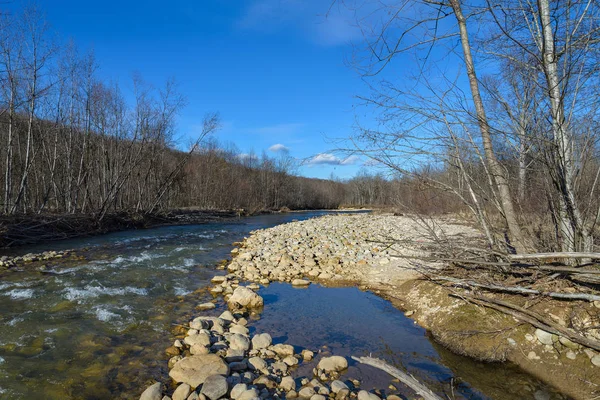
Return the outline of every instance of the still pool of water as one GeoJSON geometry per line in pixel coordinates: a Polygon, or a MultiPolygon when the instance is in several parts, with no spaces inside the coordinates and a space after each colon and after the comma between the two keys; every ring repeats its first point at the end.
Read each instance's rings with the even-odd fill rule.
{"type": "MultiPolygon", "coordinates": [[[[166,381],[168,372],[164,350],[172,341],[172,324],[183,323],[193,314],[195,305],[210,299],[210,294],[196,289],[205,287],[216,271],[213,265],[229,255],[233,242],[241,240],[252,230],[324,214],[324,211],[257,216],[232,222],[167,227],[138,231],[130,231],[30,247],[21,251],[34,252],[52,249],[77,248],[85,260],[56,262],[44,271],[27,269],[7,273],[0,277],[0,399],[96,399],[137,398],[142,389],[154,379],[166,381]]],[[[315,350],[327,345],[326,351],[342,355],[363,355],[371,353],[404,368],[428,382],[440,392],[450,393],[453,389],[461,398],[533,398],[534,391],[547,391],[539,382],[520,372],[505,366],[490,366],[448,354],[430,341],[425,332],[386,301],[354,288],[326,288],[316,285],[302,291],[282,284],[273,284],[260,290],[266,302],[262,317],[251,325],[253,330],[270,332],[276,340],[315,350]],[[499,374],[504,378],[499,381],[490,377],[499,374]]],[[[362,379],[364,387],[388,388],[389,377],[368,367],[352,364],[347,375],[362,379]]]]}

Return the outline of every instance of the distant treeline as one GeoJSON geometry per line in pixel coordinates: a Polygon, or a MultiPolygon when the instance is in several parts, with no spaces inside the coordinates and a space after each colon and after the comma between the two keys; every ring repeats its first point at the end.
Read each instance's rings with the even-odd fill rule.
{"type": "Polygon", "coordinates": [[[126,212],[141,214],[155,214],[170,209],[188,207],[207,209],[243,209],[250,213],[262,210],[333,208],[343,206],[381,206],[398,205],[401,198],[417,205],[434,203],[424,201],[410,182],[361,173],[349,181],[314,179],[296,176],[297,162],[284,151],[272,157],[247,155],[221,145],[211,136],[220,127],[218,114],[207,115],[201,130],[184,151],[178,149],[175,133],[175,121],[185,102],[173,82],[167,82],[162,89],[155,89],[136,74],[132,80],[132,100],[126,102],[125,95],[117,84],[100,80],[96,74],[98,67],[92,53],[81,55],[73,43],[62,45],[55,42],[39,10],[31,6],[19,14],[0,14],[0,215],[33,214],[87,214],[103,219],[107,213],[126,212]]]}
{"type": "Polygon", "coordinates": [[[185,151],[176,150],[175,121],[185,101],[177,92],[174,82],[167,82],[163,89],[156,89],[147,84],[138,75],[133,77],[133,101],[128,102],[117,84],[101,81],[96,74],[98,67],[92,54],[80,55],[73,43],[61,45],[53,41],[41,14],[35,7],[24,10],[21,14],[0,14],[0,182],[1,186],[0,215],[43,213],[95,214],[102,219],[107,212],[126,211],[152,213],[171,208],[190,206],[204,208],[244,208],[250,210],[292,208],[335,208],[344,202],[344,187],[343,183],[294,176],[292,159],[286,155],[275,158],[242,157],[234,151],[222,150],[206,139],[220,127],[218,115],[206,115],[202,130],[185,151]]]}

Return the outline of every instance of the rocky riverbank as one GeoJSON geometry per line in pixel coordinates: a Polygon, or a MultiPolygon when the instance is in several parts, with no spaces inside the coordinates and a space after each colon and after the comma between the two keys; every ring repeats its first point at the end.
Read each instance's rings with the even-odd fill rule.
{"type": "MultiPolygon", "coordinates": [[[[431,331],[437,340],[457,353],[488,361],[510,361],[575,398],[591,398],[598,389],[600,378],[600,357],[596,351],[579,346],[566,339],[532,327],[503,314],[449,296],[451,290],[421,278],[411,258],[429,255],[439,237],[466,245],[480,238],[478,232],[455,221],[439,220],[429,224],[406,217],[386,215],[345,215],[322,217],[300,222],[294,222],[255,232],[233,251],[234,258],[226,267],[230,275],[216,278],[210,290],[215,296],[223,296],[232,310],[217,317],[200,317],[191,321],[186,337],[171,346],[171,378],[182,384],[172,393],[173,399],[218,398],[300,398],[318,400],[326,397],[339,398],[356,397],[367,400],[377,395],[340,381],[330,382],[344,367],[337,367],[331,371],[315,366],[314,376],[293,380],[287,374],[298,363],[310,362],[303,353],[297,355],[291,345],[253,345],[259,334],[250,339],[246,325],[247,313],[261,306],[261,300],[252,290],[273,282],[286,282],[299,286],[310,285],[312,280],[328,285],[358,285],[390,300],[418,323],[431,331]],[[210,389],[214,380],[220,382],[218,397],[197,380],[191,383],[182,380],[181,371],[193,374],[205,370],[203,380],[217,374],[228,377],[208,379],[210,389]],[[252,282],[247,288],[239,286],[244,281],[252,282]],[[212,366],[204,368],[206,356],[212,366]]],[[[551,303],[539,302],[533,305],[566,324],[566,313],[587,313],[589,322],[593,323],[598,312],[594,305],[580,302],[571,309],[551,303]]],[[[154,395],[143,399],[162,399],[165,393],[158,383],[150,390],[154,395]]],[[[444,267],[443,263],[427,263],[427,273],[432,274],[444,267]]],[[[210,302],[198,308],[205,309],[213,308],[210,302]]]]}
{"type": "Polygon", "coordinates": [[[12,268],[16,267],[20,265],[24,264],[49,261],[60,259],[67,257],[73,254],[75,252],[72,250],[65,250],[61,251],[47,251],[40,253],[28,253],[24,255],[20,256],[0,256],[0,270],[12,268]]]}
{"type": "MultiPolygon", "coordinates": [[[[274,344],[271,335],[267,332],[250,334],[248,319],[251,313],[260,313],[264,303],[263,298],[254,292],[260,287],[255,284],[241,286],[239,281],[233,274],[213,278],[212,293],[225,296],[229,310],[217,316],[199,316],[190,321],[188,326],[181,326],[182,338],[176,340],[166,351],[170,358],[168,362],[172,384],[154,383],[142,393],[140,400],[199,400],[229,398],[236,400],[273,399],[291,399],[295,398],[316,400],[356,398],[360,400],[377,400],[382,398],[378,395],[361,389],[359,380],[343,381],[338,379],[349,366],[346,358],[307,349],[298,350],[290,344],[280,343],[274,344]],[[302,364],[313,367],[313,377],[292,378],[291,373],[302,364]]],[[[210,302],[197,305],[197,309],[206,313],[215,308],[215,304],[210,302]]],[[[390,400],[400,400],[398,396],[392,394],[385,397],[390,400]]]]}

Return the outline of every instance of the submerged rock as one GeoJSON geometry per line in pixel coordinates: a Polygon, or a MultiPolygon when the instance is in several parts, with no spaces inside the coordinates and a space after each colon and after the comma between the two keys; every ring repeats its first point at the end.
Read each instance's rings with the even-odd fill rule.
{"type": "Polygon", "coordinates": [[[208,302],[207,303],[203,303],[196,306],[196,309],[202,311],[214,309],[216,307],[214,303],[208,302]]]}

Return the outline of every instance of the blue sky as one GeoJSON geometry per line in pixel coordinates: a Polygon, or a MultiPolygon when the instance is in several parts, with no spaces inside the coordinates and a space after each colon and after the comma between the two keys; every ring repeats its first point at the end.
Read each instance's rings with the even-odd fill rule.
{"type": "Polygon", "coordinates": [[[327,138],[341,138],[350,136],[355,118],[355,96],[365,89],[358,75],[345,64],[345,58],[352,56],[350,42],[359,38],[358,33],[351,25],[351,18],[335,9],[325,18],[329,2],[322,0],[225,0],[115,1],[48,0],[40,2],[52,27],[63,41],[72,38],[82,50],[93,48],[100,68],[99,75],[103,78],[117,80],[124,90],[131,89],[131,75],[138,70],[146,81],[160,87],[169,77],[175,77],[189,103],[180,117],[179,130],[183,136],[198,133],[204,113],[217,110],[222,116],[223,128],[216,136],[222,142],[233,142],[243,152],[278,154],[274,150],[286,148],[293,157],[314,161],[300,169],[302,175],[326,178],[332,173],[341,178],[352,177],[361,167],[364,160],[329,154],[337,145],[327,138]]]}

